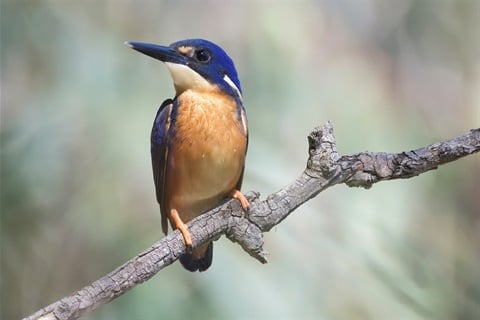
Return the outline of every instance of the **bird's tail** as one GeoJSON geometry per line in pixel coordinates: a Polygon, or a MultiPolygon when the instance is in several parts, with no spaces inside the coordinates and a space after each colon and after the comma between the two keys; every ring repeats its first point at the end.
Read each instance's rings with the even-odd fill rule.
{"type": "Polygon", "coordinates": [[[184,268],[192,272],[199,271],[203,271],[207,270],[210,266],[212,262],[213,254],[213,242],[208,243],[208,244],[195,249],[191,254],[185,254],[179,259],[184,268]]]}

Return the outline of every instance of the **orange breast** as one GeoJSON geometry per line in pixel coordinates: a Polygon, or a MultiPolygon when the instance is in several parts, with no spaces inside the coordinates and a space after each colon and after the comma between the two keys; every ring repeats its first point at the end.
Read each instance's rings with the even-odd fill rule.
{"type": "Polygon", "coordinates": [[[220,92],[200,92],[186,91],[179,96],[179,107],[175,121],[175,133],[172,138],[167,163],[166,181],[167,201],[166,206],[168,210],[176,208],[184,222],[188,221],[216,205],[234,189],[240,178],[244,165],[246,149],[246,124],[242,124],[243,117],[239,118],[235,100],[220,92]]]}

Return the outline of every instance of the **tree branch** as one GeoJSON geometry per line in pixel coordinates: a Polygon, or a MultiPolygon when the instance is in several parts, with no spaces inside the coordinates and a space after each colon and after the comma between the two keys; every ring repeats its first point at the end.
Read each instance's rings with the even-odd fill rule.
{"type": "MultiPolygon", "coordinates": [[[[244,212],[237,200],[230,200],[200,216],[188,223],[194,248],[209,241],[218,239],[223,233],[232,241],[240,244],[246,252],[261,262],[266,263],[266,253],[263,249],[263,234],[279,223],[298,207],[324,190],[337,184],[345,183],[349,186],[369,188],[375,183],[384,180],[409,178],[436,168],[440,165],[480,151],[480,129],[474,129],[463,135],[450,140],[433,144],[416,150],[394,154],[365,152],[347,156],[340,156],[337,151],[332,124],[328,122],[310,133],[308,137],[309,147],[309,157],[306,168],[298,178],[277,192],[270,195],[264,200],[260,200],[257,192],[251,192],[247,194],[250,204],[248,212],[244,212]]],[[[25,319],[53,319],[58,320],[75,319],[121,295],[135,286],[151,278],[158,272],[178,259],[186,251],[182,236],[178,231],[175,231],[115,270],[78,291],[38,311],[25,319]]]]}

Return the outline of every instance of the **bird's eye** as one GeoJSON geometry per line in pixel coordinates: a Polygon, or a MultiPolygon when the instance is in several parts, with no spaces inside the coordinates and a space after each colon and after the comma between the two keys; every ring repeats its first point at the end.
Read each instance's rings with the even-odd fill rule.
{"type": "Polygon", "coordinates": [[[210,61],[211,57],[210,53],[206,50],[199,50],[195,52],[195,56],[197,60],[198,61],[204,63],[210,61]]]}

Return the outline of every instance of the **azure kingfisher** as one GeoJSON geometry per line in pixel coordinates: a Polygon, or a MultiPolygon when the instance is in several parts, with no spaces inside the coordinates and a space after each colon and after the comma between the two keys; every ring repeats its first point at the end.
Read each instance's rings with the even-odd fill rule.
{"type": "Polygon", "coordinates": [[[249,205],[247,200],[240,191],[248,142],[247,117],[242,101],[242,91],[233,61],[222,48],[212,42],[201,39],[189,39],[176,42],[168,46],[129,41],[125,43],[133,49],[165,63],[172,77],[176,93],[174,98],[165,100],[161,105],[155,118],[151,134],[151,156],[156,195],[160,207],[163,233],[167,233],[169,219],[172,228],[177,229],[182,233],[188,253],[179,258],[181,263],[188,271],[204,271],[212,264],[213,246],[212,242],[191,250],[192,240],[185,223],[216,206],[229,197],[237,198],[245,210],[249,205]]]}

